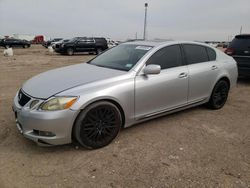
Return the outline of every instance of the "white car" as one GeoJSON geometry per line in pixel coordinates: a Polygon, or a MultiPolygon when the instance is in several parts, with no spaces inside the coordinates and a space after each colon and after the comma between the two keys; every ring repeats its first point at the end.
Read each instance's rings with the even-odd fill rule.
{"type": "Polygon", "coordinates": [[[108,50],[86,63],[82,63],[53,70],[37,75],[26,82],[18,92],[14,99],[13,109],[15,113],[17,127],[24,136],[40,144],[49,145],[67,144],[75,140],[88,149],[99,148],[107,145],[116,137],[121,127],[127,127],[140,122],[206,103],[211,109],[221,109],[226,102],[229,90],[236,84],[238,74],[235,60],[219,50],[205,44],[190,42],[179,42],[175,41],[161,42],[136,41],[121,44],[108,50]]]}

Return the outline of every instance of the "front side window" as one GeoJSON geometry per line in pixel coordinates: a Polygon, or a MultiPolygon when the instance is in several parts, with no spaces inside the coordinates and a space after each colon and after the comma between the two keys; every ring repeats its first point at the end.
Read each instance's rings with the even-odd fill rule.
{"type": "Polygon", "coordinates": [[[200,63],[209,61],[207,52],[205,47],[200,45],[188,44],[184,44],[183,47],[185,52],[187,63],[190,64],[200,63]]]}
{"type": "Polygon", "coordinates": [[[150,57],[146,64],[149,65],[149,64],[153,64],[160,65],[161,67],[161,69],[173,68],[174,67],[182,66],[182,61],[181,50],[179,45],[173,45],[171,46],[165,47],[159,50],[150,57]]]}
{"type": "Polygon", "coordinates": [[[102,54],[98,56],[89,62],[89,64],[95,65],[97,66],[115,69],[127,71],[129,71],[147,52],[153,47],[149,46],[142,45],[128,44],[121,44],[117,46],[108,50],[102,54]]]}

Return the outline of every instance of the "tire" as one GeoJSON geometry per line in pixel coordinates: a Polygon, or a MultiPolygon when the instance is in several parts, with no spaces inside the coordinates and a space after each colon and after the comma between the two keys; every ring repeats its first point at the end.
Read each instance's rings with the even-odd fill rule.
{"type": "Polygon", "coordinates": [[[101,48],[97,48],[96,51],[97,56],[98,55],[102,53],[103,50],[101,48]]]}
{"type": "Polygon", "coordinates": [[[23,45],[23,48],[28,48],[30,46],[26,45],[23,45]]]}
{"type": "Polygon", "coordinates": [[[74,51],[73,48],[68,48],[67,51],[67,55],[71,56],[74,55],[74,51]]]}
{"type": "Polygon", "coordinates": [[[223,80],[219,80],[214,87],[212,94],[211,93],[210,99],[208,103],[208,107],[216,110],[222,108],[226,102],[228,97],[229,87],[229,83],[227,81],[223,80]]]}
{"type": "Polygon", "coordinates": [[[104,101],[98,102],[93,104],[89,106],[83,111],[79,115],[76,121],[73,129],[73,133],[74,137],[79,143],[79,144],[88,149],[95,149],[103,147],[107,145],[112,142],[112,141],[118,134],[122,125],[122,119],[121,114],[118,108],[113,104],[109,102],[104,101]]]}

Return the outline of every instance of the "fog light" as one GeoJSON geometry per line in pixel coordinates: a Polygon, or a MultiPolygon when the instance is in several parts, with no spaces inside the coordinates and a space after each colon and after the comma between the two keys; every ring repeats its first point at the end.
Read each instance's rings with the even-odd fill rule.
{"type": "Polygon", "coordinates": [[[47,131],[33,130],[33,133],[39,136],[50,137],[56,136],[55,135],[55,134],[51,132],[47,131]]]}
{"type": "Polygon", "coordinates": [[[30,109],[32,109],[35,105],[39,103],[39,100],[33,100],[30,104],[30,109]]]}

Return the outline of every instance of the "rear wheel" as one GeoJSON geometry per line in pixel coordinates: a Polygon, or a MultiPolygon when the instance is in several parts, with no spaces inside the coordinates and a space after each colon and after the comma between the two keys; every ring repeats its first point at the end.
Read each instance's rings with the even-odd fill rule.
{"type": "Polygon", "coordinates": [[[74,52],[73,48],[68,48],[67,51],[67,55],[71,56],[75,53],[74,52]]]}
{"type": "Polygon", "coordinates": [[[208,107],[210,107],[212,109],[219,109],[223,107],[227,100],[229,89],[229,84],[228,82],[224,80],[221,80],[217,82],[213,90],[212,94],[208,103],[208,107]]]}
{"type": "Polygon", "coordinates": [[[109,144],[118,134],[122,124],[121,114],[118,108],[113,104],[109,102],[104,101],[98,102],[91,105],[81,112],[78,117],[75,124],[73,132],[74,136],[79,143],[84,147],[90,149],[95,149],[103,147],[109,144]]]}

